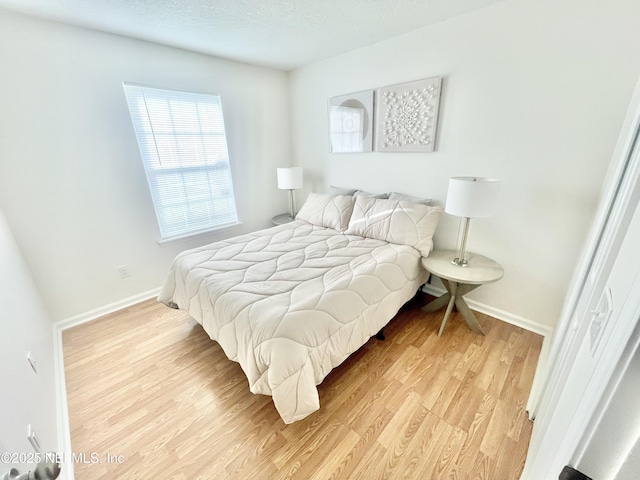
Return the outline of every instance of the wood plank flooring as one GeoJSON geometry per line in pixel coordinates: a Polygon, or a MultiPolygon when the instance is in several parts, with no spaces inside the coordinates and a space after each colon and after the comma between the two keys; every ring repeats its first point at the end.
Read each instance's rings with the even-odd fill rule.
{"type": "Polygon", "coordinates": [[[532,426],[524,412],[542,342],[542,337],[476,312],[476,316],[487,334],[484,338],[470,331],[458,313],[453,314],[441,338],[437,334],[443,312],[428,314],[419,309],[430,297],[420,294],[400,311],[385,330],[386,341],[370,340],[329,375],[319,387],[321,410],[298,422],[285,426],[277,413],[270,397],[251,394],[240,366],[226,358],[222,350],[190,316],[150,300],[64,332],[63,341],[73,453],[86,453],[87,463],[75,464],[76,480],[109,479],[183,479],[406,479],[517,480],[522,472],[532,426]],[[100,463],[89,463],[93,452],[100,463]]]}

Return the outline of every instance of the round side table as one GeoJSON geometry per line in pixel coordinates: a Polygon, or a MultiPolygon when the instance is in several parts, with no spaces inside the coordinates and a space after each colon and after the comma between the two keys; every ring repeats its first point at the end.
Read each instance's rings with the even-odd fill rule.
{"type": "Polygon", "coordinates": [[[284,213],[276,216],[272,218],[272,223],[275,225],[280,225],[292,222],[295,218],[290,217],[288,213],[284,213]]]}
{"type": "Polygon", "coordinates": [[[484,335],[482,328],[464,300],[465,295],[481,285],[497,281],[503,277],[504,270],[498,263],[484,256],[468,252],[468,265],[464,267],[453,264],[452,260],[457,256],[457,251],[451,250],[437,250],[431,252],[428,257],[422,258],[422,264],[427,271],[440,278],[448,292],[434,300],[421,309],[426,312],[434,312],[447,305],[447,309],[441,324],[438,335],[441,336],[455,304],[462,315],[470,329],[479,334],[484,335]]]}

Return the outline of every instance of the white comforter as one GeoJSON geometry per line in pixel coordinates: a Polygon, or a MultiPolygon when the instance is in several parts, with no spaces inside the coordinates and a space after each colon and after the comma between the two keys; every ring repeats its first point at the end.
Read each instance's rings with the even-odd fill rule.
{"type": "Polygon", "coordinates": [[[421,266],[421,253],[411,246],[391,244],[384,241],[345,234],[298,220],[290,223],[184,252],[176,258],[158,298],[162,302],[188,312],[223,349],[230,359],[239,362],[248,379],[251,393],[270,395],[284,423],[292,423],[319,409],[318,386],[329,372],[380,330],[415,293],[428,276],[421,266]]]}

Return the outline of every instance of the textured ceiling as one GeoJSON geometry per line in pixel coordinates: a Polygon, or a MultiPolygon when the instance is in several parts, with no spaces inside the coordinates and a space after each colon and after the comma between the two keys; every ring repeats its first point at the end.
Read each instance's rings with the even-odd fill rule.
{"type": "Polygon", "coordinates": [[[396,36],[503,0],[0,0],[0,7],[29,15],[58,21],[250,63],[288,70],[396,36]]]}

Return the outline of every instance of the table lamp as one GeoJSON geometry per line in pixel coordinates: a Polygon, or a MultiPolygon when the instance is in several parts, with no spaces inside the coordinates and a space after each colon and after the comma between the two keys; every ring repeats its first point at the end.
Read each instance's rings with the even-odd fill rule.
{"type": "Polygon", "coordinates": [[[450,177],[445,208],[445,212],[455,216],[462,217],[461,222],[462,235],[459,241],[458,254],[451,262],[457,266],[466,267],[468,263],[466,248],[471,218],[491,217],[497,208],[501,181],[497,179],[478,177],[450,177]]]}
{"type": "Polygon", "coordinates": [[[301,167],[286,167],[282,168],[277,168],[277,180],[279,189],[284,189],[289,191],[289,218],[294,219],[296,214],[295,209],[295,202],[293,190],[301,188],[303,185],[303,176],[301,167]]]}

